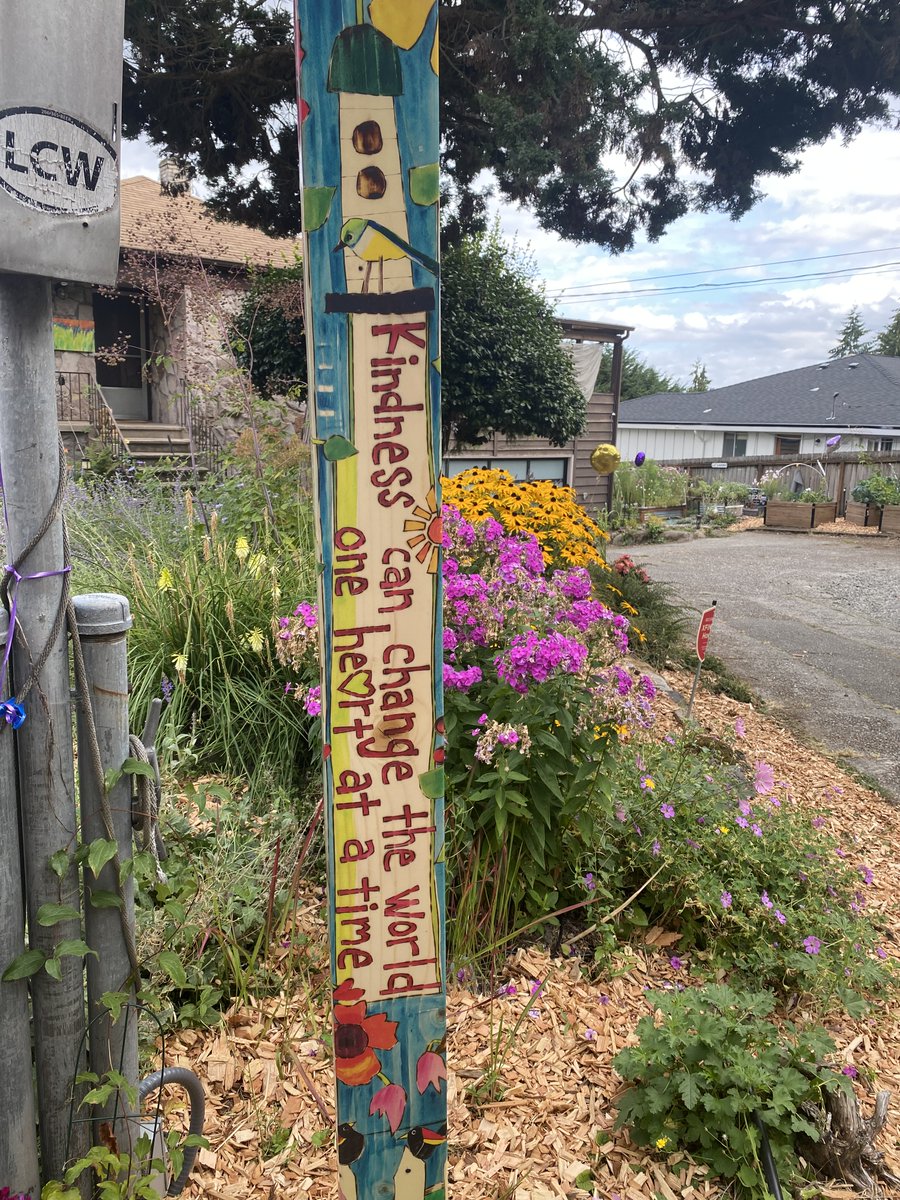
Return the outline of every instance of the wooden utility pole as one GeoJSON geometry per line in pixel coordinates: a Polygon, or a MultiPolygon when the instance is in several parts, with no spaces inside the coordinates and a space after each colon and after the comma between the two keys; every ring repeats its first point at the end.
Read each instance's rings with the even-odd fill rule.
{"type": "Polygon", "coordinates": [[[309,371],[321,559],[322,694],[333,984],[339,1190],[344,1200],[380,1195],[412,1200],[445,1193],[446,1125],[442,656],[440,597],[438,153],[437,4],[432,0],[323,5],[320,0],[297,0],[309,371]]]}
{"type": "Polygon", "coordinates": [[[84,1067],[85,1010],[81,920],[73,915],[49,921],[46,906],[79,911],[79,884],[73,855],[77,842],[69,666],[63,599],[66,579],[61,513],[60,460],[52,331],[52,279],[112,284],[117,274],[119,230],[118,173],[124,0],[95,0],[88,6],[61,6],[54,0],[4,0],[0,12],[0,454],[8,564],[6,572],[13,649],[0,704],[16,699],[26,718],[15,730],[9,720],[0,737],[16,739],[29,946],[47,961],[31,977],[42,1179],[61,1178],[69,1160],[87,1150],[90,1129],[77,1110],[76,1072],[84,1067]]]}

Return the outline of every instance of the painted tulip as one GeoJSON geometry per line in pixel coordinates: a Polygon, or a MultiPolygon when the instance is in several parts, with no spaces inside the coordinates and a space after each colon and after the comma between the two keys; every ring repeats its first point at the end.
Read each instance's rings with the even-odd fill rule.
{"type": "Polygon", "coordinates": [[[440,1093],[441,1089],[440,1081],[447,1078],[446,1067],[443,1057],[439,1054],[431,1051],[427,1051],[418,1058],[416,1070],[416,1085],[420,1094],[424,1094],[429,1085],[433,1086],[436,1092],[440,1093]]]}
{"type": "Polygon", "coordinates": [[[406,1093],[401,1086],[394,1084],[386,1084],[373,1097],[369,1107],[369,1115],[381,1115],[387,1117],[392,1134],[394,1134],[402,1121],[406,1106],[406,1093]]]}

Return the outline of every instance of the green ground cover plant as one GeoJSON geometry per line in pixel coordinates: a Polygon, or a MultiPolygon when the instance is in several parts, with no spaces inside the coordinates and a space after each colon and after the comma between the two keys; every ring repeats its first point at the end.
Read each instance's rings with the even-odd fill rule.
{"type": "Polygon", "coordinates": [[[771,1200],[761,1165],[760,1121],[766,1130],[780,1181],[785,1185],[800,1174],[793,1141],[798,1133],[818,1141],[818,1131],[803,1108],[820,1102],[823,1088],[849,1086],[849,1078],[820,1065],[836,1048],[824,1029],[816,1026],[802,1027],[789,1022],[773,1023],[775,996],[762,991],[738,991],[728,986],[711,984],[698,989],[649,993],[647,999],[660,1016],[646,1015],[637,1024],[638,1045],[622,1050],[613,1061],[616,1069],[631,1086],[618,1101],[618,1125],[627,1125],[633,1142],[669,1153],[675,1148],[687,1150],[750,1200],[771,1200]]]}
{"type": "Polygon", "coordinates": [[[697,964],[703,970],[725,969],[733,980],[768,987],[784,996],[799,994],[822,1009],[837,1006],[857,1014],[865,1010],[867,997],[888,995],[895,981],[877,925],[868,918],[866,891],[874,876],[861,855],[837,844],[824,830],[828,796],[818,814],[800,808],[766,763],[727,763],[689,733],[619,755],[614,787],[616,820],[598,840],[597,858],[585,860],[592,880],[616,878],[625,895],[650,881],[625,919],[639,926],[656,924],[682,933],[675,962],[697,964]]]}

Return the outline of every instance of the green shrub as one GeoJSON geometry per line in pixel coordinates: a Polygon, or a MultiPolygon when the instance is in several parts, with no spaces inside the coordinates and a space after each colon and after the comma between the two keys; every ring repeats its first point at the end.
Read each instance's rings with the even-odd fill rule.
{"type": "Polygon", "coordinates": [[[900,478],[893,476],[887,476],[879,472],[875,472],[855,485],[851,494],[854,501],[882,506],[900,504],[900,478]]]}
{"type": "Polygon", "coordinates": [[[660,1023],[645,1015],[637,1024],[638,1045],[619,1052],[613,1064],[631,1087],[618,1101],[618,1126],[628,1126],[632,1141],[667,1153],[684,1149],[723,1179],[735,1181],[741,1194],[754,1200],[768,1200],[769,1194],[760,1163],[760,1133],[754,1117],[757,1113],[767,1132],[780,1181],[786,1186],[799,1169],[792,1142],[798,1132],[818,1141],[817,1129],[803,1113],[803,1105],[819,1101],[823,1087],[849,1086],[849,1081],[818,1064],[836,1048],[823,1029],[816,1027],[804,1029],[787,1021],[778,1027],[770,1019],[775,999],[768,993],[737,992],[726,986],[710,985],[698,990],[650,993],[646,999],[663,1014],[660,1023]]]}
{"type": "Polygon", "coordinates": [[[629,915],[633,922],[657,924],[682,932],[679,954],[688,949],[700,960],[783,994],[801,992],[825,1008],[838,1001],[854,1013],[865,1009],[862,997],[886,993],[894,979],[876,928],[866,915],[866,886],[873,880],[870,868],[823,832],[824,817],[812,816],[792,800],[785,785],[776,782],[768,764],[756,763],[749,784],[738,766],[718,761],[712,752],[685,735],[672,745],[642,746],[638,755],[620,757],[614,790],[620,820],[606,829],[592,873],[614,873],[625,896],[650,881],[629,915]]]}
{"type": "Polygon", "coordinates": [[[680,647],[686,645],[688,620],[683,607],[677,602],[673,588],[669,585],[652,580],[645,568],[626,553],[611,562],[612,571],[591,570],[597,596],[614,611],[624,613],[632,624],[631,638],[633,651],[657,669],[663,668],[669,659],[677,658],[680,647]]]}

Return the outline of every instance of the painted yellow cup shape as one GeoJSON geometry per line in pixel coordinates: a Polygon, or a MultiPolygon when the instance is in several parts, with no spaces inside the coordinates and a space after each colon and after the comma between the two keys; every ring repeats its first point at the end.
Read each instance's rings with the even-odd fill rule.
{"type": "Polygon", "coordinates": [[[411,49],[422,35],[429,15],[434,5],[434,0],[372,0],[369,11],[373,25],[399,47],[405,50],[411,49]]]}

